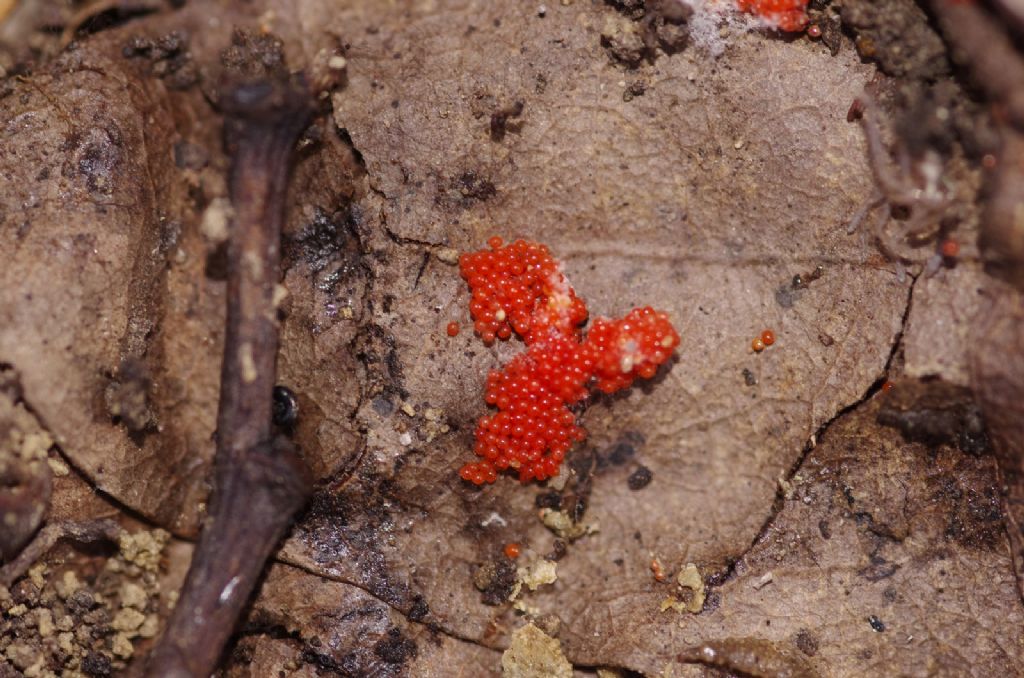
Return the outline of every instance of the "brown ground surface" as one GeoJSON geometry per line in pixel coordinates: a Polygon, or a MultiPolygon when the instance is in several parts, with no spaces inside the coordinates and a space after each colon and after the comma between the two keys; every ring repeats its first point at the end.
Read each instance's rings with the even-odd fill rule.
{"type": "MultiPolygon", "coordinates": [[[[277,380],[297,392],[301,415],[295,434],[319,488],[278,555],[223,666],[228,675],[500,675],[502,651],[527,617],[555,636],[578,673],[606,667],[656,676],[1008,675],[1024,672],[1024,615],[1010,543],[1019,541],[1022,303],[1017,291],[985,274],[976,244],[981,173],[954,125],[979,111],[950,80],[950,124],[924,140],[941,150],[961,257],[929,276],[913,265],[906,274],[848,221],[875,191],[861,127],[846,112],[871,80],[896,131],[912,110],[926,125],[947,63],[892,62],[891,40],[862,3],[849,2],[841,16],[852,29],[834,56],[825,43],[731,31],[723,55],[667,43],[643,52],[641,3],[534,3],[305,1],[207,4],[126,3],[107,18],[117,25],[83,36],[61,51],[37,27],[65,24],[78,5],[55,14],[18,2],[0,32],[5,79],[0,82],[0,429],[0,474],[35,478],[47,453],[54,472],[47,522],[118,517],[131,533],[172,532],[160,567],[147,569],[130,546],[57,546],[41,569],[0,594],[0,676],[6,671],[116,671],[148,649],[151,634],[122,611],[163,618],[183,574],[209,491],[225,296],[218,228],[226,195],[219,115],[208,105],[220,57],[235,25],[274,31],[297,69],[338,48],[347,58],[347,77],[298,150],[285,231],[285,309],[277,380]],[[480,490],[459,480],[456,469],[471,457],[473,422],[484,412],[482,376],[522,348],[514,341],[487,349],[469,331],[446,337],[449,320],[468,326],[468,294],[450,254],[480,247],[491,234],[540,240],[551,247],[594,315],[618,315],[642,303],[668,310],[683,338],[675,362],[649,383],[620,397],[594,399],[583,418],[591,436],[570,456],[568,482],[523,486],[508,477],[480,490]],[[515,571],[501,552],[507,542],[522,544],[521,567],[557,554],[557,581],[507,601],[515,571]],[[675,579],[692,562],[707,588],[701,613],[660,608],[694,594],[675,579]],[[579,539],[560,537],[537,517],[539,507],[565,509],[579,539]],[[858,27],[874,42],[883,77],[853,47],[858,27]],[[73,571],[95,605],[72,604],[64,573],[73,571]],[[779,340],[761,355],[750,351],[750,339],[770,327],[779,340]],[[497,134],[491,116],[519,103],[523,109],[497,134]],[[92,634],[61,640],[63,615],[92,634]],[[625,64],[612,45],[624,40],[644,57],[625,64]],[[41,453],[24,441],[41,432],[55,444],[41,453]],[[636,490],[638,469],[650,471],[651,482],[636,490]]],[[[942,45],[917,8],[893,1],[887,11],[914,26],[905,40],[942,45]]],[[[19,530],[31,534],[42,511],[19,513],[19,530]]]]}

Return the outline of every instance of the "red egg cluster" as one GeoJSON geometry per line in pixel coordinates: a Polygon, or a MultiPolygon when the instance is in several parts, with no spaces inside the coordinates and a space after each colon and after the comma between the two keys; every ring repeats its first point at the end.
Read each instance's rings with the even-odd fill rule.
{"type": "Polygon", "coordinates": [[[737,0],[737,6],[742,11],[758,15],[765,20],[773,27],[783,31],[797,32],[804,30],[808,22],[806,11],[808,0],[737,0]]]}
{"type": "Polygon", "coordinates": [[[665,313],[658,312],[649,306],[632,310],[620,320],[596,319],[586,338],[586,343],[592,346],[591,352],[597,357],[595,365],[596,388],[602,392],[609,393],[628,388],[637,377],[650,378],[654,376],[659,366],[669,358],[681,340],[665,313]]]}
{"type": "Polygon", "coordinates": [[[587,399],[591,385],[607,393],[629,387],[636,377],[651,378],[680,342],[667,316],[648,307],[636,309],[620,320],[597,319],[585,339],[578,328],[587,318],[587,307],[577,296],[545,246],[519,240],[504,248],[499,238],[490,239],[491,250],[462,255],[460,268],[472,291],[471,311],[477,332],[486,343],[508,338],[514,330],[529,347],[500,371],[492,371],[487,378],[485,401],[499,410],[478,420],[475,453],[482,460],[462,466],[460,477],[476,484],[495,482],[498,471],[515,468],[521,481],[541,480],[557,475],[561,464],[572,445],[586,437],[570,407],[587,399]]]}
{"type": "Polygon", "coordinates": [[[472,290],[471,312],[475,330],[489,346],[496,338],[506,340],[515,332],[529,344],[553,331],[560,334],[577,332],[577,327],[588,317],[585,303],[578,298],[562,273],[560,264],[550,254],[546,246],[519,240],[503,248],[501,238],[495,237],[488,240],[492,249],[462,255],[459,261],[461,273],[472,290]]]}

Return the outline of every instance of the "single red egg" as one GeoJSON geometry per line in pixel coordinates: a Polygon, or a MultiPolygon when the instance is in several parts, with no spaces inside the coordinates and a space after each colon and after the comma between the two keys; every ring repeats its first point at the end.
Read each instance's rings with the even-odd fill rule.
{"type": "Polygon", "coordinates": [[[458,336],[460,329],[459,322],[452,321],[447,324],[446,328],[446,332],[448,336],[453,337],[458,336]]]}
{"type": "Polygon", "coordinates": [[[765,329],[761,334],[761,339],[765,347],[766,346],[772,346],[775,342],[775,336],[773,331],[769,329],[765,329]]]}
{"type": "Polygon", "coordinates": [[[764,341],[761,337],[756,337],[751,343],[751,347],[753,351],[759,353],[763,351],[766,345],[764,341]]]}
{"type": "Polygon", "coordinates": [[[955,240],[951,238],[946,238],[940,245],[940,252],[943,257],[951,259],[955,258],[959,255],[960,249],[960,244],[955,240]]]}
{"type": "Polygon", "coordinates": [[[511,542],[504,546],[503,550],[506,557],[510,559],[515,559],[519,557],[521,551],[519,543],[511,542]]]}

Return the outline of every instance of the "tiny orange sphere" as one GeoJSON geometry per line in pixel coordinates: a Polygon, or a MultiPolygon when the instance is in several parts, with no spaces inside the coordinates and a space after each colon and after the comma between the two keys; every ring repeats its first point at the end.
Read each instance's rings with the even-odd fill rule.
{"type": "Polygon", "coordinates": [[[519,543],[511,542],[506,544],[504,548],[504,554],[510,559],[515,559],[519,557],[521,551],[519,543]]]}
{"type": "Polygon", "coordinates": [[[751,343],[751,347],[753,351],[759,353],[765,349],[765,343],[762,338],[759,337],[754,339],[751,343]]]}
{"type": "Polygon", "coordinates": [[[887,380],[881,385],[881,390],[886,393],[892,390],[894,386],[893,382],[887,380]]]}
{"type": "Polygon", "coordinates": [[[503,243],[503,239],[498,236],[492,236],[487,242],[489,246],[493,249],[497,250],[501,247],[503,243]]]}
{"type": "Polygon", "coordinates": [[[820,26],[816,24],[811,24],[806,31],[808,36],[814,39],[820,38],[822,34],[822,30],[820,26]]]}
{"type": "Polygon", "coordinates": [[[949,258],[951,259],[957,257],[960,251],[960,244],[955,240],[951,238],[943,240],[940,246],[940,251],[943,257],[949,258]]]}
{"type": "Polygon", "coordinates": [[[448,336],[453,337],[457,336],[460,330],[459,322],[452,321],[447,324],[446,328],[446,332],[448,336]]]}
{"type": "Polygon", "coordinates": [[[665,581],[666,575],[660,562],[657,558],[652,558],[650,566],[653,576],[656,581],[660,582],[665,581]]]}
{"type": "Polygon", "coordinates": [[[766,346],[772,346],[775,342],[775,336],[773,331],[769,329],[765,329],[761,334],[761,339],[765,347],[766,346]]]}

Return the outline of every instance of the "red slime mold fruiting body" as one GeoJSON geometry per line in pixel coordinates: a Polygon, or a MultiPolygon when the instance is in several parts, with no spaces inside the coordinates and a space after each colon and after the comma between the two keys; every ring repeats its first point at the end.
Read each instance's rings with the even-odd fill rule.
{"type": "Polygon", "coordinates": [[[808,18],[805,10],[808,4],[808,0],[737,0],[737,6],[742,11],[758,15],[773,27],[783,31],[794,32],[802,31],[807,26],[808,18]]]}
{"type": "Polygon", "coordinates": [[[584,340],[578,327],[587,319],[587,308],[569,284],[557,262],[545,246],[520,240],[502,248],[501,238],[490,238],[491,249],[460,256],[460,271],[472,290],[471,314],[475,321],[474,328],[486,343],[509,338],[514,331],[529,347],[501,370],[488,374],[484,400],[499,411],[478,420],[474,453],[482,460],[462,466],[460,477],[477,485],[495,481],[498,471],[515,468],[521,481],[542,480],[557,475],[561,464],[572,445],[586,437],[570,407],[586,400],[592,387],[608,393],[627,388],[638,377],[651,378],[679,344],[679,337],[666,315],[648,307],[635,309],[621,320],[597,319],[584,340]]]}
{"type": "Polygon", "coordinates": [[[637,377],[650,378],[654,376],[659,366],[671,356],[679,341],[678,335],[665,314],[648,307],[631,310],[622,320],[596,319],[588,334],[585,343],[597,357],[595,368],[596,388],[606,393],[611,393],[629,387],[637,377]]]}
{"type": "Polygon", "coordinates": [[[562,273],[560,264],[550,254],[546,246],[519,240],[502,248],[500,238],[491,238],[492,249],[462,255],[459,262],[462,275],[472,290],[470,309],[476,331],[487,345],[497,338],[507,340],[514,331],[529,345],[552,330],[560,334],[572,334],[587,317],[586,305],[575,294],[562,273]]]}

